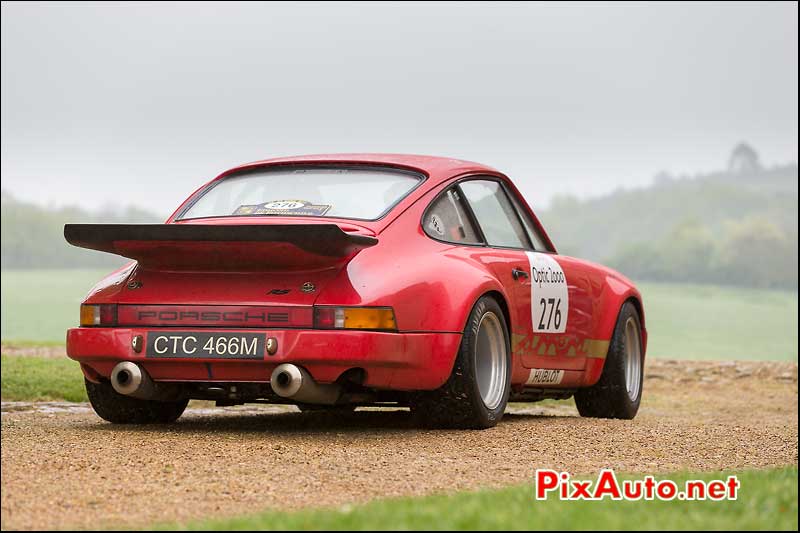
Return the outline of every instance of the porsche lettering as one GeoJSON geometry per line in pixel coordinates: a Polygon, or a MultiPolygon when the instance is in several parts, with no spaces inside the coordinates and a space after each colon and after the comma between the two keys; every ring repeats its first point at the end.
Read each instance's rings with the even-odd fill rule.
{"type": "Polygon", "coordinates": [[[284,312],[227,312],[205,311],[201,312],[191,311],[138,311],[136,316],[138,320],[145,322],[151,319],[155,319],[161,322],[171,322],[178,321],[183,322],[192,320],[203,322],[258,322],[262,323],[275,322],[289,322],[289,314],[284,312]]]}

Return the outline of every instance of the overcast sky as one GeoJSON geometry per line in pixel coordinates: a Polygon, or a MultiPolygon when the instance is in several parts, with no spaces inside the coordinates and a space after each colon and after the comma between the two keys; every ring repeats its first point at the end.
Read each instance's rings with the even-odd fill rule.
{"type": "Polygon", "coordinates": [[[45,204],[77,204],[92,208],[111,203],[134,204],[166,214],[202,182],[239,163],[281,155],[354,151],[420,153],[451,156],[483,162],[511,174],[533,205],[544,205],[556,194],[593,195],[650,182],[655,172],[694,173],[722,168],[732,147],[742,139],[752,143],[767,164],[797,161],[798,106],[797,3],[775,4],[634,5],[626,4],[223,4],[2,4],[2,187],[17,197],[45,204]]]}

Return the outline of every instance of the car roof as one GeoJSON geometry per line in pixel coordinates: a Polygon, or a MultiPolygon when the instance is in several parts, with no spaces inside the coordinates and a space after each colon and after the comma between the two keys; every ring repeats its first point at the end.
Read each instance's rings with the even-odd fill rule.
{"type": "Polygon", "coordinates": [[[242,170],[265,166],[274,166],[305,163],[320,164],[328,163],[337,164],[357,164],[376,165],[394,167],[420,172],[428,177],[426,190],[452,177],[467,173],[485,173],[495,175],[502,175],[496,169],[482,164],[453,158],[424,155],[400,154],[363,153],[345,153],[343,154],[323,154],[283,157],[261,160],[232,168],[220,175],[217,179],[242,170]]]}
{"type": "Polygon", "coordinates": [[[337,154],[321,154],[281,157],[261,160],[237,166],[225,171],[190,195],[169,218],[168,222],[174,222],[177,216],[192,198],[210,184],[239,171],[272,166],[312,164],[326,164],[377,165],[415,171],[426,176],[425,182],[415,189],[392,209],[389,215],[371,221],[342,218],[333,220],[340,220],[367,228],[379,233],[408,207],[443,182],[462,175],[475,174],[491,175],[504,178],[520,200],[551,249],[555,250],[552,242],[536,216],[511,180],[504,174],[489,166],[470,161],[453,158],[426,155],[377,153],[341,153],[337,154]]]}

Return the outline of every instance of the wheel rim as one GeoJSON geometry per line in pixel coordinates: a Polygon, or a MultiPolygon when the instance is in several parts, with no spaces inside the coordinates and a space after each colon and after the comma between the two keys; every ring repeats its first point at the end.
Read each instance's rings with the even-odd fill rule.
{"type": "Polygon", "coordinates": [[[625,324],[625,376],[627,392],[631,400],[635,401],[639,396],[641,384],[641,340],[638,324],[634,317],[629,317],[625,324]]]}
{"type": "Polygon", "coordinates": [[[475,358],[475,365],[478,388],[483,402],[487,409],[496,409],[502,401],[505,389],[507,369],[507,358],[505,337],[502,324],[497,316],[491,312],[487,312],[482,317],[478,327],[475,358]]]}

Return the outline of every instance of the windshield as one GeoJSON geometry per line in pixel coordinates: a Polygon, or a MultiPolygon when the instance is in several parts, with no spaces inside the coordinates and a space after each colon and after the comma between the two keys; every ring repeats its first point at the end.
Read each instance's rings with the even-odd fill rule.
{"type": "Polygon", "coordinates": [[[197,198],[180,214],[179,219],[232,216],[262,216],[266,215],[332,217],[371,220],[379,218],[404,197],[421,181],[421,176],[407,171],[371,167],[303,168],[251,169],[222,179],[199,193],[197,198]]]}

